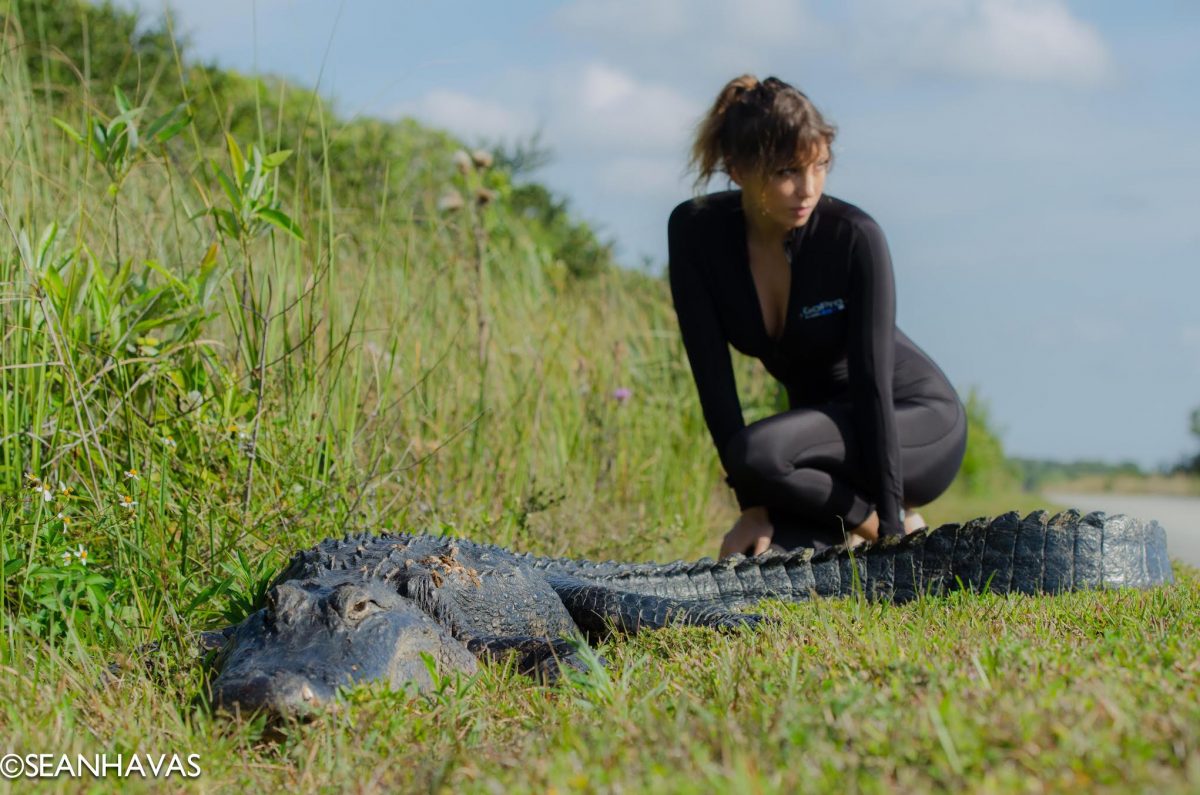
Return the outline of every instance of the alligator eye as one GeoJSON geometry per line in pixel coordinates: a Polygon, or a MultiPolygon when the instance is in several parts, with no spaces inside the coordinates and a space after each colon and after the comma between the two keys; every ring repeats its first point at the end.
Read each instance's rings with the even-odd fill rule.
{"type": "Polygon", "coordinates": [[[374,611],[381,607],[374,599],[368,598],[361,598],[352,602],[347,608],[345,614],[346,619],[357,620],[374,611]]]}

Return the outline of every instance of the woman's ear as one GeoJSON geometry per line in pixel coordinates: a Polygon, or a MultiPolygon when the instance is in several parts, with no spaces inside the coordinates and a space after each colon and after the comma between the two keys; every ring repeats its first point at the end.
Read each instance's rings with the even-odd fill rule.
{"type": "Polygon", "coordinates": [[[743,187],[743,178],[739,169],[735,167],[731,166],[727,168],[727,172],[730,178],[739,188],[743,187]]]}

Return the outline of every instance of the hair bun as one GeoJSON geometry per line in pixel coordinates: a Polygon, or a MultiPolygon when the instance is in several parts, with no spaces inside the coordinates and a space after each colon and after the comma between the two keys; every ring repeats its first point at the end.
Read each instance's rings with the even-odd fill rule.
{"type": "Polygon", "coordinates": [[[746,93],[754,90],[762,85],[755,75],[746,74],[732,80],[729,84],[727,88],[732,89],[732,93],[739,98],[746,93]]]}

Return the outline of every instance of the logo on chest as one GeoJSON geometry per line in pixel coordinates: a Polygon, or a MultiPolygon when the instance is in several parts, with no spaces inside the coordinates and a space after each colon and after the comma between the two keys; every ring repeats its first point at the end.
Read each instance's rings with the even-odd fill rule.
{"type": "Polygon", "coordinates": [[[833,300],[825,301],[809,306],[800,307],[802,315],[805,320],[813,319],[833,314],[845,310],[845,304],[843,299],[839,298],[833,300]]]}

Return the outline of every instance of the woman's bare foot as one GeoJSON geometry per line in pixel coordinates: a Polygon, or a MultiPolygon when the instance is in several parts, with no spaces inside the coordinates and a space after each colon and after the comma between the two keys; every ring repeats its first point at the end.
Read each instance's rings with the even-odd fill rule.
{"type": "Polygon", "coordinates": [[[905,534],[909,534],[923,528],[927,527],[927,523],[919,513],[913,512],[906,512],[904,522],[904,530],[905,534]]]}

